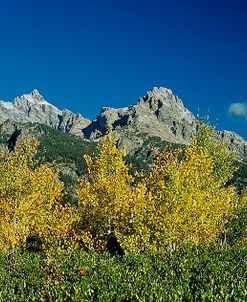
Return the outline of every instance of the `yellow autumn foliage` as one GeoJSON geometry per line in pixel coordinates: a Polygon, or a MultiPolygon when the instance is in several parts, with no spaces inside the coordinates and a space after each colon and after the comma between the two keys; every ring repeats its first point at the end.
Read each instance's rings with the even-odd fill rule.
{"type": "Polygon", "coordinates": [[[89,156],[85,157],[88,167],[88,175],[81,181],[78,192],[79,198],[79,210],[80,222],[77,230],[80,234],[85,247],[100,250],[106,249],[108,238],[114,236],[125,253],[140,252],[145,250],[158,251],[165,251],[168,247],[186,243],[206,243],[215,242],[222,232],[231,212],[238,204],[238,199],[234,187],[224,185],[232,176],[235,169],[233,162],[233,155],[229,154],[225,145],[217,147],[216,143],[211,137],[210,131],[206,127],[206,137],[211,140],[207,145],[202,143],[203,135],[194,138],[192,145],[172,151],[166,149],[155,154],[154,165],[144,177],[139,174],[139,181],[135,182],[124,162],[124,152],[116,148],[116,139],[111,133],[99,144],[99,154],[94,158],[89,156]],[[217,154],[218,158],[213,157],[217,154]]]}
{"type": "Polygon", "coordinates": [[[83,248],[103,251],[108,249],[110,240],[114,240],[126,254],[134,252],[139,253],[146,250],[161,252],[184,243],[191,243],[195,244],[217,242],[222,232],[226,232],[226,225],[234,210],[246,205],[246,192],[239,199],[234,187],[225,185],[235,172],[234,155],[229,152],[226,144],[219,145],[213,138],[211,129],[203,125],[191,145],[173,150],[166,149],[152,153],[155,161],[149,171],[139,173],[136,178],[129,173],[129,166],[124,163],[125,151],[117,148],[117,137],[110,132],[98,145],[98,152],[96,156],[85,156],[88,169],[87,174],[81,180],[77,190],[78,198],[78,207],[61,204],[64,186],[59,180],[58,173],[47,164],[42,164],[35,160],[37,153],[38,141],[22,140],[11,153],[5,146],[0,152],[0,250],[9,251],[24,244],[29,236],[39,236],[43,243],[43,248],[56,253],[57,249],[75,249],[80,243],[83,248]]]}
{"type": "Polygon", "coordinates": [[[116,137],[113,135],[107,135],[105,139],[98,146],[99,152],[95,159],[88,155],[85,158],[88,168],[87,176],[81,180],[78,191],[78,194],[80,198],[78,208],[80,219],[80,221],[78,229],[84,243],[87,248],[93,248],[99,250],[104,250],[106,247],[108,237],[113,233],[115,228],[119,223],[120,217],[126,202],[129,202],[130,198],[130,194],[132,189],[131,184],[133,180],[132,176],[129,175],[128,168],[125,164],[123,158],[126,153],[122,150],[118,150],[116,146],[116,137]]]}
{"type": "Polygon", "coordinates": [[[234,173],[237,169],[235,163],[235,158],[236,156],[234,152],[230,152],[228,147],[228,143],[223,140],[215,139],[214,136],[213,128],[209,125],[202,122],[198,122],[197,127],[197,134],[193,138],[193,144],[199,147],[202,147],[208,151],[209,155],[213,161],[213,171],[212,175],[217,181],[221,181],[224,185],[232,178],[234,173]]]}
{"type": "Polygon", "coordinates": [[[29,236],[40,236],[44,243],[55,239],[60,240],[65,237],[71,225],[73,219],[67,220],[67,222],[58,226],[57,222],[62,222],[70,210],[61,207],[60,202],[62,197],[63,183],[58,180],[58,173],[45,164],[40,165],[35,159],[37,152],[38,142],[25,139],[16,146],[13,152],[10,152],[7,147],[3,147],[0,153],[0,250],[8,251],[25,243],[29,236]],[[60,217],[64,214],[63,218],[60,217]]]}
{"type": "Polygon", "coordinates": [[[237,195],[234,187],[223,187],[222,181],[215,178],[214,171],[214,162],[207,149],[194,145],[173,151],[166,150],[156,155],[155,164],[148,177],[144,180],[155,204],[156,215],[152,217],[153,235],[153,239],[156,244],[156,248],[160,249],[162,245],[170,245],[184,243],[205,243],[214,242],[219,236],[223,230],[228,218],[229,210],[234,208],[237,203],[237,195]]]}
{"type": "Polygon", "coordinates": [[[246,218],[247,210],[247,187],[245,187],[245,188],[241,194],[240,197],[240,208],[243,209],[246,214],[245,215],[245,219],[244,228],[242,230],[243,237],[240,242],[237,243],[240,245],[246,245],[247,243],[247,227],[246,220],[247,216],[246,218]]]}

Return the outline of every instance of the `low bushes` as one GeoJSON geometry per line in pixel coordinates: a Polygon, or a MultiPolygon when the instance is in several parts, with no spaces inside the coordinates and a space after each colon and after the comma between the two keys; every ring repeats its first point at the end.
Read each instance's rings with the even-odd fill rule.
{"type": "Polygon", "coordinates": [[[201,301],[247,301],[247,249],[231,249],[220,252],[213,248],[202,246],[194,248],[188,246],[182,248],[178,251],[165,254],[149,254],[121,256],[112,256],[106,253],[101,254],[76,251],[70,254],[60,254],[50,259],[44,257],[40,254],[35,254],[24,251],[17,252],[8,257],[2,254],[0,256],[0,301],[103,301],[201,301]]]}

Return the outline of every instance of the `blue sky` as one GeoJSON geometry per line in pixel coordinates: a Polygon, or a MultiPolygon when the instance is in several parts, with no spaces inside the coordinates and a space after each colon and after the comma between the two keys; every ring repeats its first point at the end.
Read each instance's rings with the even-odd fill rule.
{"type": "Polygon", "coordinates": [[[200,114],[210,114],[212,123],[217,124],[219,129],[227,129],[235,131],[247,139],[247,17],[247,1],[175,0],[171,1],[143,0],[103,0],[88,1],[80,0],[41,1],[31,0],[0,1],[0,98],[9,101],[18,95],[29,92],[36,88],[44,95],[47,100],[60,108],[66,108],[92,119],[98,114],[102,106],[124,107],[136,102],[138,98],[155,86],[163,86],[172,89],[174,93],[180,96],[186,106],[196,115],[199,107],[200,114]]]}

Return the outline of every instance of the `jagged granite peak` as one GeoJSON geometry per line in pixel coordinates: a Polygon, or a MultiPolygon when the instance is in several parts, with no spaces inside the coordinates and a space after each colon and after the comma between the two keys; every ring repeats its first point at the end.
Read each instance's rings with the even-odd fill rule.
{"type": "Polygon", "coordinates": [[[75,114],[70,111],[65,109],[61,110],[56,107],[45,100],[43,96],[39,92],[36,88],[31,93],[22,95],[15,98],[12,102],[8,102],[0,101],[0,123],[2,123],[8,119],[21,123],[27,123],[27,122],[44,124],[54,128],[60,130],[80,135],[81,128],[86,127],[90,122],[89,120],[83,117],[79,114],[75,114]]]}
{"type": "MultiPolygon", "coordinates": [[[[93,122],[82,130],[85,138],[92,139],[98,139],[106,134],[109,128],[118,133],[119,139],[119,147],[125,147],[128,153],[133,154],[142,147],[145,140],[150,137],[157,137],[170,143],[188,145],[191,141],[192,135],[196,133],[197,121],[196,117],[184,105],[181,99],[173,93],[171,89],[160,87],[154,87],[152,90],[147,92],[145,96],[140,98],[137,103],[131,106],[123,108],[119,108],[103,107],[100,113],[93,122]]],[[[225,131],[219,131],[215,134],[218,139],[225,140],[229,143],[229,149],[236,151],[239,160],[247,156],[247,142],[242,138],[233,132],[225,131]]]]}
{"type": "Polygon", "coordinates": [[[191,139],[191,134],[196,131],[196,118],[189,110],[185,108],[181,99],[174,95],[170,89],[159,87],[161,88],[154,87],[154,89],[147,92],[146,96],[139,99],[137,103],[129,107],[116,109],[115,108],[107,107],[102,108],[100,115],[86,128],[82,129],[85,137],[94,139],[104,135],[109,127],[119,133],[121,145],[125,145],[128,151],[135,151],[135,147],[141,145],[143,140],[139,137],[149,137],[156,136],[171,143],[184,144],[189,144],[191,139]]]}
{"type": "MultiPolygon", "coordinates": [[[[109,128],[118,133],[119,139],[119,147],[125,147],[128,153],[133,154],[142,148],[146,139],[152,137],[157,137],[166,142],[178,144],[190,144],[191,140],[192,134],[196,132],[197,119],[184,105],[181,99],[172,92],[172,90],[162,87],[154,87],[152,90],[148,91],[144,97],[139,98],[136,104],[123,108],[119,108],[103,107],[99,115],[92,122],[79,114],[76,114],[66,109],[61,110],[48,102],[44,98],[36,88],[31,93],[20,96],[16,98],[11,102],[5,102],[0,99],[0,131],[9,127],[10,131],[17,127],[21,128],[20,123],[37,123],[47,125],[56,129],[74,134],[88,139],[97,140],[104,136],[109,128]],[[15,125],[12,128],[11,123],[15,125]]],[[[219,139],[228,141],[230,150],[235,150],[239,159],[247,158],[247,142],[235,133],[228,131],[219,131],[214,133],[219,139]]]]}
{"type": "Polygon", "coordinates": [[[40,97],[43,98],[37,89],[34,89],[31,93],[32,95],[36,97],[40,97]]]}
{"type": "Polygon", "coordinates": [[[75,135],[82,136],[82,129],[83,129],[88,126],[91,122],[91,121],[83,117],[83,116],[78,113],[76,114],[66,109],[65,108],[62,112],[62,115],[58,129],[63,131],[65,132],[69,132],[75,135]]]}

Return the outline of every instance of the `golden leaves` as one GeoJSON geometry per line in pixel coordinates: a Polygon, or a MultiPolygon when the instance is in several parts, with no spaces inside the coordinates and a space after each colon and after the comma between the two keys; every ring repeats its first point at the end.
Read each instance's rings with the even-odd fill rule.
{"type": "Polygon", "coordinates": [[[116,149],[117,138],[112,134],[107,135],[98,145],[98,154],[92,158],[88,154],[85,158],[88,168],[87,174],[81,179],[77,192],[79,198],[78,206],[63,206],[61,202],[63,195],[63,183],[59,181],[57,172],[45,164],[39,164],[35,158],[37,152],[38,142],[23,141],[15,148],[14,152],[9,152],[7,148],[3,148],[0,153],[0,250],[10,250],[24,243],[29,235],[37,235],[41,238],[45,249],[56,246],[68,248],[75,248],[79,245],[85,249],[106,250],[110,240],[114,238],[126,254],[134,252],[139,253],[145,250],[156,252],[163,251],[172,246],[178,246],[183,243],[204,243],[215,242],[224,229],[226,223],[234,209],[246,205],[246,192],[239,200],[234,187],[224,185],[234,173],[233,155],[229,153],[224,143],[219,146],[211,137],[212,131],[205,126],[199,133],[190,146],[173,150],[165,149],[160,152],[156,150],[154,156],[154,164],[147,173],[140,172],[135,175],[136,179],[129,172],[129,168],[124,161],[125,151],[116,149]]]}
{"type": "Polygon", "coordinates": [[[140,172],[138,183],[133,182],[133,177],[129,175],[128,169],[123,160],[124,153],[116,148],[116,139],[110,133],[99,146],[99,154],[94,158],[87,156],[88,174],[86,178],[82,180],[78,192],[80,199],[79,205],[80,227],[83,232],[89,231],[92,239],[90,245],[97,249],[105,249],[110,235],[114,235],[118,242],[126,253],[135,252],[140,252],[144,250],[161,251],[174,244],[187,243],[214,242],[220,234],[229,214],[229,210],[236,206],[237,196],[233,187],[224,187],[225,182],[230,178],[234,171],[233,158],[225,148],[225,146],[219,147],[211,137],[211,130],[205,127],[194,140],[191,146],[176,149],[172,151],[165,149],[161,152],[156,151],[154,155],[154,164],[147,176],[140,172]]]}
{"type": "Polygon", "coordinates": [[[156,204],[157,215],[152,222],[153,228],[155,229],[154,236],[159,235],[158,241],[166,242],[167,244],[180,243],[189,243],[210,242],[215,241],[221,231],[220,224],[227,214],[230,208],[234,207],[236,199],[236,194],[232,187],[223,188],[221,179],[216,179],[214,172],[214,160],[206,148],[193,144],[185,148],[172,151],[165,150],[157,155],[154,166],[149,176],[145,181],[147,188],[151,193],[156,204]]]}
{"type": "MultiPolygon", "coordinates": [[[[53,231],[49,233],[49,236],[54,238],[59,236],[63,237],[67,230],[64,225],[62,229],[62,222],[64,218],[68,218],[68,211],[63,208],[59,205],[62,197],[63,183],[58,180],[58,173],[54,171],[46,165],[40,165],[35,158],[38,146],[38,142],[25,139],[16,146],[12,153],[5,146],[0,153],[0,240],[0,249],[7,251],[20,245],[25,243],[28,236],[38,235],[46,239],[48,238],[47,230],[53,228],[53,231]]],[[[67,221],[68,226],[71,221],[67,221]]]]}

